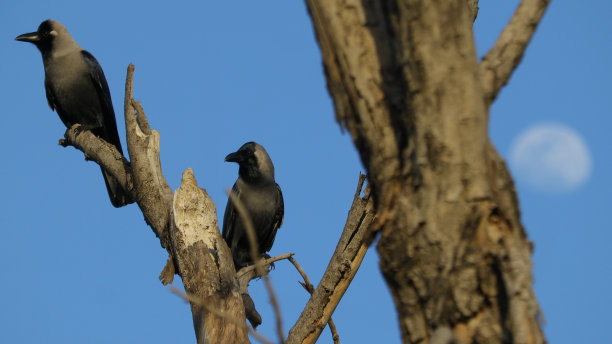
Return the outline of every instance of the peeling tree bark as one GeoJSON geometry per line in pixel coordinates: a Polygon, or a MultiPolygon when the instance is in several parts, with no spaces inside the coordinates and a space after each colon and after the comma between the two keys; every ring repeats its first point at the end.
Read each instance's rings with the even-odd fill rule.
{"type": "Polygon", "coordinates": [[[529,19],[514,20],[511,36],[520,40],[522,45],[512,45],[515,51],[506,56],[495,47],[490,55],[513,60],[490,67],[497,77],[494,83],[482,70],[489,72],[489,62],[477,62],[471,26],[477,12],[477,1],[421,0],[306,0],[322,53],[329,91],[333,98],[338,122],[349,131],[367,170],[381,226],[381,236],[378,246],[381,270],[394,298],[404,343],[447,342],[457,339],[464,343],[542,343],[544,339],[538,320],[539,309],[532,288],[531,263],[531,246],[522,227],[514,185],[503,161],[488,139],[488,107],[515,67],[546,6],[547,1],[525,0],[517,12],[519,16],[531,15],[529,19]]]}

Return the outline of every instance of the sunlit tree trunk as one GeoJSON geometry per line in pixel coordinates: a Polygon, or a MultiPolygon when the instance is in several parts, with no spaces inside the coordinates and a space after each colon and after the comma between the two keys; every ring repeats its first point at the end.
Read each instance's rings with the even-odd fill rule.
{"type": "Polygon", "coordinates": [[[541,343],[545,341],[538,319],[539,309],[532,287],[531,260],[532,247],[521,224],[519,207],[513,182],[505,164],[491,144],[488,135],[488,120],[490,104],[521,59],[523,51],[548,2],[524,0],[509,26],[510,34],[504,33],[496,45],[481,63],[477,59],[472,29],[477,10],[477,1],[453,0],[307,0],[308,6],[322,53],[329,91],[333,98],[338,122],[348,130],[366,168],[377,211],[376,225],[380,233],[378,248],[381,270],[394,299],[404,343],[448,343],[455,339],[465,343],[541,343]]]}

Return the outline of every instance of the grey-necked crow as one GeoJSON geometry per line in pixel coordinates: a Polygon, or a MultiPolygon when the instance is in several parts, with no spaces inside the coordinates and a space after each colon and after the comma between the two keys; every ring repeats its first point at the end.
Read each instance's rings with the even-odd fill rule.
{"type": "MultiPolygon", "coordinates": [[[[45,72],[45,84],[47,100],[51,109],[56,111],[64,124],[68,128],[75,124],[81,124],[84,130],[90,130],[99,137],[112,144],[123,154],[116,124],[115,116],[108,85],[101,67],[93,55],[83,49],[76,43],[63,25],[57,21],[47,20],[40,24],[37,31],[18,36],[15,40],[33,43],[38,48],[42,55],[45,72]]],[[[111,175],[101,168],[111,203],[116,207],[120,207],[126,204],[128,198],[121,186],[111,175]]]]}
{"type": "MultiPolygon", "coordinates": [[[[278,229],[282,223],[284,212],[284,203],[281,190],[274,178],[274,166],[264,147],[254,142],[247,142],[239,150],[226,156],[225,161],[230,162],[237,162],[239,166],[239,176],[233,187],[231,193],[235,194],[246,210],[253,224],[259,248],[259,255],[263,255],[271,249],[278,229]]],[[[237,270],[251,263],[250,247],[244,224],[230,198],[227,204],[224,216],[222,235],[231,250],[237,270]]]]}

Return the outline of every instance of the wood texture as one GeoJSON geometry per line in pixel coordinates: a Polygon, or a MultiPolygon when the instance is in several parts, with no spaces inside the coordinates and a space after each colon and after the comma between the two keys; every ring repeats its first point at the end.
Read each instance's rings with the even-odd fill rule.
{"type": "Polygon", "coordinates": [[[488,136],[488,96],[485,92],[475,51],[472,31],[476,2],[437,0],[377,1],[373,0],[306,0],[321,49],[329,92],[333,96],[337,119],[342,127],[348,129],[366,168],[378,214],[381,232],[378,248],[381,270],[393,295],[404,343],[448,342],[456,340],[466,343],[540,343],[545,341],[538,321],[539,309],[532,289],[531,246],[521,224],[514,185],[505,165],[490,143],[488,136]]]}
{"type": "Polygon", "coordinates": [[[162,171],[159,153],[159,143],[160,137],[159,132],[150,128],[143,109],[133,98],[133,80],[134,66],[130,63],[127,73],[124,106],[127,146],[134,175],[135,187],[138,191],[137,202],[147,222],[160,240],[162,247],[169,248],[169,239],[168,232],[170,212],[173,195],[172,191],[165,178],[162,171]]]}
{"type": "Polygon", "coordinates": [[[241,325],[217,315],[194,303],[191,304],[194,326],[198,343],[249,343],[245,321],[244,309],[231,253],[220,234],[215,205],[204,189],[199,189],[191,169],[187,169],[183,174],[181,186],[175,191],[172,210],[172,224],[170,228],[170,234],[176,265],[183,280],[187,294],[195,297],[215,309],[241,321],[241,325]]]}

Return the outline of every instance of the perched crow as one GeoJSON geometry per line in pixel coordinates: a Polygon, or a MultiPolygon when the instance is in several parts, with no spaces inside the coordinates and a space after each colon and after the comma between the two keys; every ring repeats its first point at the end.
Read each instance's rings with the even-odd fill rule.
{"type": "MultiPolygon", "coordinates": [[[[265,149],[260,145],[254,142],[247,142],[239,150],[226,156],[225,161],[230,162],[237,162],[239,166],[239,177],[235,183],[231,192],[235,194],[245,208],[253,224],[257,239],[260,257],[271,249],[277,231],[282,223],[284,212],[284,205],[282,193],[280,188],[274,179],[274,166],[265,149]]],[[[230,198],[227,204],[224,216],[222,235],[231,250],[237,270],[251,263],[250,247],[245,226],[230,198]]]]}
{"type": "MultiPolygon", "coordinates": [[[[20,41],[33,43],[38,48],[42,55],[45,72],[45,85],[48,104],[52,110],[56,110],[60,118],[68,129],[75,124],[81,124],[84,130],[90,130],[96,135],[115,146],[119,152],[123,154],[119,137],[109,89],[102,69],[93,55],[83,49],[76,43],[63,25],[57,21],[47,20],[40,24],[37,31],[21,35],[14,39],[20,41]]],[[[120,207],[126,204],[128,198],[125,194],[121,186],[114,178],[101,168],[111,203],[116,207],[120,207]]]]}

